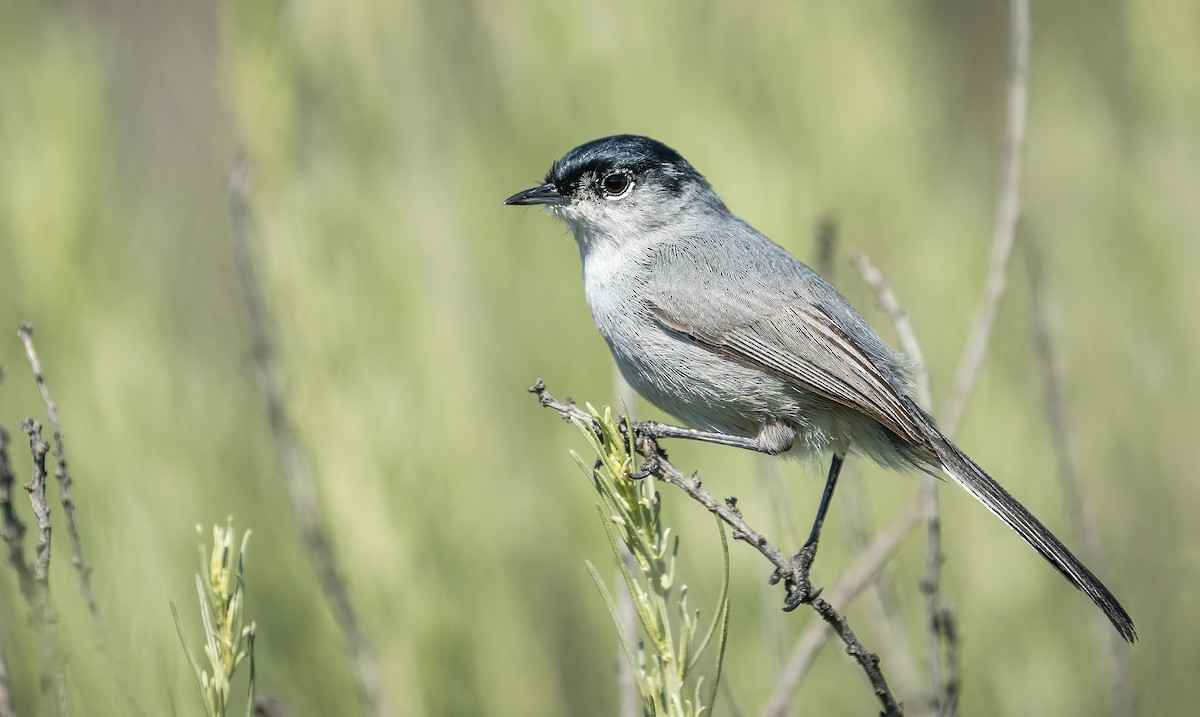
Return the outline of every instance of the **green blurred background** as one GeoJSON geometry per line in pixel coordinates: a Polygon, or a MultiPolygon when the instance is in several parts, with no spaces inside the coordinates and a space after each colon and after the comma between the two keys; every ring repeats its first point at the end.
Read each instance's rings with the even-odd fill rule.
{"type": "MultiPolygon", "coordinates": [[[[299,715],[356,714],[353,677],[290,512],[251,363],[249,327],[234,267],[224,183],[240,146],[253,166],[254,253],[273,317],[290,407],[312,463],[337,555],[383,671],[387,698],[397,715],[584,715],[616,712],[616,640],[582,561],[609,563],[591,489],[566,453],[583,441],[523,392],[540,375],[556,394],[607,403],[614,399],[612,363],[583,302],[576,249],[562,226],[539,212],[501,207],[502,198],[537,181],[556,157],[579,142],[620,131],[649,134],[672,144],[706,174],[733,209],[802,258],[815,258],[814,227],[828,214],[842,229],[836,283],[890,339],[890,328],[844,259],[849,249],[868,251],[912,314],[941,403],[947,392],[984,276],[999,176],[1009,13],[1005,2],[491,2],[486,0],[206,2],[0,0],[0,423],[11,432],[42,407],[15,334],[18,320],[31,320],[67,438],[83,540],[112,645],[102,651],[74,577],[58,506],[51,583],[75,714],[127,714],[119,672],[144,714],[202,714],[167,604],[174,599],[195,628],[193,526],[235,518],[250,529],[249,614],[259,623],[259,684],[299,715]]],[[[1108,560],[1102,576],[1134,616],[1142,641],[1127,651],[1141,715],[1180,714],[1200,700],[1200,532],[1196,531],[1200,346],[1200,5],[1186,0],[1096,2],[1035,3],[1024,196],[1027,226],[1043,250],[1076,457],[1108,560]]],[[[966,715],[1105,715],[1110,693],[1090,604],[969,497],[946,486],[945,591],[960,620],[966,715]]],[[[960,435],[963,447],[1074,546],[1047,433],[1023,249],[1019,244],[993,347],[960,435]]],[[[783,615],[760,556],[733,545],[732,632],[718,714],[757,714],[809,611],[783,615]]],[[[817,500],[824,466],[783,463],[787,510],[771,505],[759,457],[720,448],[676,444],[670,454],[784,546],[797,546],[817,500]]],[[[20,715],[43,714],[36,642],[11,568],[0,569],[0,627],[20,715]]],[[[826,649],[795,700],[794,714],[870,714],[877,706],[860,673],[838,649],[826,649]]],[[[718,544],[708,514],[667,489],[667,517],[683,536],[681,570],[707,616],[716,595],[718,544]]],[[[873,524],[884,526],[914,495],[920,481],[856,463],[846,482],[860,486],[873,524]]],[[[923,538],[910,540],[891,568],[915,657],[923,655],[923,538]]],[[[854,555],[837,503],[814,577],[830,585],[854,555]]],[[[865,598],[846,609],[870,647],[879,645],[873,602],[865,598]]],[[[921,676],[898,696],[920,711],[921,676]]],[[[12,461],[24,480],[29,458],[17,439],[12,461]]]]}

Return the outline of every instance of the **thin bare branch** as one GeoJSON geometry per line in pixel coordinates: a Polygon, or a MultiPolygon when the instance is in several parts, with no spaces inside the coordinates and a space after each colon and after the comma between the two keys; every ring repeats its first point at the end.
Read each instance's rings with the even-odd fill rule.
{"type": "Polygon", "coordinates": [[[984,361],[1000,303],[1007,285],[1007,272],[1021,209],[1020,198],[1020,185],[1027,116],[1027,81],[1030,35],[1030,21],[1028,0],[1010,0],[1010,59],[1007,90],[1003,168],[988,271],[982,298],[957,370],[952,390],[942,410],[939,422],[942,430],[949,436],[956,432],[984,361]]]}
{"type": "MultiPolygon", "coordinates": [[[[698,476],[687,476],[670,463],[652,438],[645,435],[635,423],[635,444],[638,451],[645,459],[642,469],[679,488],[731,527],[733,538],[751,545],[775,566],[789,594],[789,601],[807,577],[800,575],[795,561],[784,554],[745,521],[734,498],[721,502],[703,488],[698,476]]],[[[878,657],[865,648],[844,617],[825,600],[815,596],[810,603],[813,608],[846,645],[847,651],[860,664],[884,710],[885,715],[903,715],[903,708],[892,695],[879,665],[878,657]]],[[[530,390],[536,394],[541,405],[556,411],[565,420],[580,420],[591,423],[592,417],[572,403],[559,401],[548,393],[540,378],[530,390]]]]}
{"type": "Polygon", "coordinates": [[[957,619],[952,609],[944,605],[938,616],[939,624],[937,628],[945,647],[945,670],[941,701],[938,706],[940,715],[948,716],[957,714],[961,689],[961,657],[959,653],[959,640],[957,619]]]}
{"type": "Polygon", "coordinates": [[[921,407],[928,410],[932,404],[932,399],[928,371],[920,344],[917,338],[908,313],[898,299],[886,278],[874,265],[865,253],[855,252],[850,259],[851,264],[858,272],[863,281],[871,288],[881,309],[885,312],[896,333],[900,348],[910,361],[916,390],[916,400],[921,407]]]}
{"type": "MultiPolygon", "coordinates": [[[[874,581],[880,570],[895,554],[919,524],[923,515],[921,503],[914,500],[894,523],[878,535],[859,556],[851,567],[827,594],[831,602],[846,606],[874,581]]],[[[781,671],[771,695],[762,713],[766,717],[783,717],[795,691],[828,638],[833,634],[825,623],[812,623],[803,632],[786,664],[781,671]]]]}
{"type": "Polygon", "coordinates": [[[288,414],[282,382],[276,369],[270,335],[270,320],[248,246],[252,223],[249,201],[250,180],[248,163],[244,155],[240,155],[230,176],[229,191],[233,244],[238,273],[244,293],[252,336],[254,361],[259,387],[265,402],[282,475],[310,557],[316,569],[322,589],[334,615],[353,663],[357,689],[368,714],[377,717],[390,714],[383,692],[378,666],[358,617],[336,560],[324,522],[309,464],[288,414]]]}
{"type": "Polygon", "coordinates": [[[80,592],[103,637],[104,633],[103,622],[91,586],[91,576],[92,568],[84,558],[76,517],[75,505],[70,490],[73,480],[68,468],[63,435],[61,429],[56,404],[53,400],[33,341],[33,326],[28,323],[20,323],[19,333],[37,385],[43,399],[53,434],[57,466],[55,476],[58,485],[72,549],[72,563],[78,574],[80,592]]]}
{"type": "MultiPolygon", "coordinates": [[[[1031,288],[1038,363],[1042,379],[1044,405],[1058,467],[1057,471],[1072,526],[1081,543],[1081,557],[1101,575],[1105,572],[1106,558],[1097,528],[1078,475],[1072,448],[1072,433],[1063,395],[1062,382],[1058,368],[1055,334],[1051,319],[1049,292],[1039,245],[1033,233],[1025,230],[1022,234],[1031,288]]],[[[1108,676],[1111,706],[1114,714],[1122,717],[1136,715],[1138,710],[1125,643],[1112,631],[1103,615],[1096,613],[1092,618],[1104,670],[1108,676]]]]}
{"type": "MultiPolygon", "coordinates": [[[[926,602],[927,625],[931,634],[927,643],[926,663],[935,704],[940,701],[938,696],[942,691],[939,626],[944,607],[940,597],[940,568],[944,560],[941,548],[941,526],[938,493],[938,479],[932,475],[925,475],[919,495],[927,528],[926,557],[926,570],[920,586],[926,602]]],[[[928,373],[923,354],[908,314],[899,301],[887,280],[864,253],[856,253],[850,259],[865,283],[875,292],[877,301],[894,327],[901,348],[911,362],[918,403],[928,411],[932,403],[932,398],[928,373]]]]}
{"type": "Polygon", "coordinates": [[[941,714],[945,705],[949,704],[942,672],[942,649],[944,617],[948,610],[941,598],[941,567],[945,559],[941,549],[941,529],[940,508],[937,491],[937,478],[928,475],[923,478],[920,496],[924,511],[927,533],[925,574],[920,582],[920,588],[925,598],[926,608],[926,626],[929,634],[927,643],[926,662],[929,675],[932,714],[941,714]]]}
{"type": "Polygon", "coordinates": [[[28,437],[33,465],[32,480],[25,485],[34,512],[38,535],[33,566],[33,586],[35,622],[39,635],[48,700],[53,714],[57,717],[67,717],[69,711],[64,662],[57,641],[57,619],[50,599],[49,584],[49,572],[51,556],[51,536],[52,530],[49,507],[46,496],[46,478],[45,460],[50,447],[42,438],[42,424],[32,419],[26,419],[21,427],[28,437]]]}
{"type": "MultiPolygon", "coordinates": [[[[911,643],[907,636],[899,612],[899,600],[894,582],[885,570],[881,570],[873,584],[878,612],[877,626],[882,654],[886,657],[899,692],[903,694],[917,693],[919,677],[911,643]]],[[[849,535],[856,551],[866,550],[871,540],[866,501],[859,481],[844,479],[841,491],[842,511],[849,535]]],[[[829,215],[820,221],[817,232],[818,272],[832,284],[837,261],[838,229],[835,220],[829,215]]],[[[893,318],[897,331],[901,336],[901,348],[910,356],[921,376],[920,385],[925,387],[923,359],[913,337],[911,342],[915,349],[910,349],[906,342],[911,336],[911,326],[885,283],[882,288],[891,296],[891,302],[884,306],[890,318],[895,313],[902,317],[903,327],[893,318]]],[[[883,280],[881,276],[863,255],[855,253],[850,259],[852,265],[863,275],[863,261],[874,273],[874,277],[883,280]]],[[[867,280],[868,285],[879,294],[880,287],[867,280]]]]}
{"type": "MultiPolygon", "coordinates": [[[[1009,265],[1021,212],[1020,189],[1028,103],[1027,83],[1031,27],[1028,0],[1010,0],[1009,72],[1007,86],[1003,166],[988,273],[981,303],[956,374],[952,390],[940,417],[941,428],[950,436],[957,431],[984,361],[1002,298],[1005,292],[1009,265]]],[[[940,600],[940,565],[943,559],[935,539],[935,532],[940,536],[940,517],[931,511],[929,522],[930,541],[926,579],[923,584],[929,607],[930,630],[938,639],[931,640],[930,661],[933,686],[933,713],[943,717],[956,715],[960,675],[958,667],[957,632],[951,609],[940,600]],[[942,643],[946,645],[947,668],[953,679],[943,681],[935,666],[940,665],[939,650],[942,643]]],[[[936,485],[926,483],[929,504],[936,510],[936,485]]]]}

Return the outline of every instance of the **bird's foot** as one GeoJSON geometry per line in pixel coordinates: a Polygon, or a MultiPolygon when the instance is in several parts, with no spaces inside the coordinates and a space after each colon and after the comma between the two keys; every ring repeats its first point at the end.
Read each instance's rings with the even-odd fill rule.
{"type": "Polygon", "coordinates": [[[773,585],[782,580],[787,590],[787,596],[785,600],[784,610],[789,612],[804,604],[812,603],[822,592],[821,588],[814,589],[809,577],[810,570],[816,554],[817,546],[815,542],[804,546],[790,561],[786,568],[778,568],[769,579],[769,583],[773,585]]]}

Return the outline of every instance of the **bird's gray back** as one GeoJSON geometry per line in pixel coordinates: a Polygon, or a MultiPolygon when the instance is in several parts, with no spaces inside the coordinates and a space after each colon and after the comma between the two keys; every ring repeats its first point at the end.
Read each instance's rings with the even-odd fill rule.
{"type": "Polygon", "coordinates": [[[909,393],[909,365],[905,356],[890,347],[837,290],[812,269],[774,242],[740,220],[730,217],[702,231],[659,242],[653,262],[652,282],[646,289],[665,303],[690,306],[696,319],[714,332],[723,333],[756,323],[786,307],[815,310],[825,316],[880,368],[888,382],[901,394],[909,393]],[[713,301],[720,296],[737,297],[734,301],[713,301]]]}
{"type": "Polygon", "coordinates": [[[908,465],[911,459],[898,453],[887,418],[902,411],[888,411],[888,400],[908,391],[904,358],[888,346],[826,281],[797,259],[747,225],[727,215],[724,221],[691,226],[689,231],[643,238],[635,247],[627,243],[608,251],[601,244],[584,253],[584,279],[593,315],[627,381],[652,402],[696,427],[740,435],[755,436],[769,421],[786,420],[797,432],[797,448],[813,454],[831,450],[861,450],[888,465],[908,465]],[[870,368],[847,366],[847,351],[831,349],[827,334],[849,342],[851,354],[862,356],[870,368]],[[846,405],[862,393],[864,403],[882,405],[883,420],[846,405]],[[810,316],[819,316],[820,326],[799,320],[810,316]],[[743,339],[754,346],[739,348],[743,339]]]}

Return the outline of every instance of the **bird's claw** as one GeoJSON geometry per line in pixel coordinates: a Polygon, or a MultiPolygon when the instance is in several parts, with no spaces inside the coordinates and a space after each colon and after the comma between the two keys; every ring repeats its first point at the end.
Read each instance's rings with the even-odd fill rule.
{"type": "Polygon", "coordinates": [[[822,588],[814,588],[809,577],[810,569],[816,555],[816,543],[804,546],[789,562],[787,568],[779,568],[770,576],[769,583],[773,585],[782,580],[787,588],[787,594],[783,611],[789,612],[794,610],[801,605],[810,603],[819,597],[822,592],[822,588]]]}
{"type": "Polygon", "coordinates": [[[660,465],[658,459],[653,456],[642,462],[641,470],[627,474],[629,479],[638,480],[644,479],[660,470],[660,465]]]}

